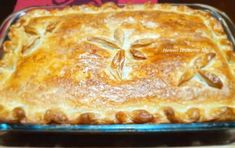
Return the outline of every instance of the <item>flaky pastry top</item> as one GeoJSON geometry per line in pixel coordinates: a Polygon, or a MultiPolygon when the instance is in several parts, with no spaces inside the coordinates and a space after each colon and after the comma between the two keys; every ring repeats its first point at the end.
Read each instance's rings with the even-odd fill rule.
{"type": "Polygon", "coordinates": [[[12,25],[9,32],[9,39],[3,43],[3,55],[0,61],[0,121],[5,122],[14,122],[46,124],[50,123],[67,124],[105,124],[128,123],[181,123],[215,121],[227,121],[235,119],[234,106],[235,81],[234,77],[235,67],[235,58],[232,46],[226,35],[220,22],[213,17],[207,12],[192,9],[185,6],[177,6],[166,4],[127,5],[119,7],[112,3],[108,3],[98,7],[90,5],[74,6],[61,9],[35,9],[28,12],[12,25]]]}

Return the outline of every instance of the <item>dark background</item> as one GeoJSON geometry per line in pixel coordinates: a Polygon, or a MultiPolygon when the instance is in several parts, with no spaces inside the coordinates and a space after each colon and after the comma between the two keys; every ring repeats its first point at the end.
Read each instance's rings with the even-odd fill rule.
{"type": "MultiPolygon", "coordinates": [[[[14,133],[10,132],[0,136],[0,147],[5,146],[24,147],[22,146],[31,147],[77,147],[121,147],[119,146],[126,147],[153,147],[180,146],[218,146],[212,148],[220,148],[220,145],[229,145],[230,148],[235,147],[235,137],[234,132],[228,131],[211,131],[209,132],[187,132],[181,133],[183,132],[167,133],[148,133],[130,134],[124,133],[120,134],[116,133],[112,134],[95,134],[89,133],[85,134],[63,133],[14,133]]],[[[204,147],[202,148],[208,148],[204,147]]]]}
{"type": "MultiPolygon", "coordinates": [[[[235,130],[228,130],[226,131],[221,131],[199,132],[188,132],[166,133],[158,133],[126,134],[90,134],[74,134],[62,133],[58,134],[52,133],[18,133],[16,132],[0,133],[0,146],[13,146],[17,147],[22,146],[74,146],[109,146],[141,146],[139,147],[148,146],[188,146],[192,145],[196,146],[203,145],[205,146],[210,145],[220,145],[235,144],[235,130]]],[[[215,7],[227,13],[229,16],[235,23],[235,0],[158,0],[161,2],[197,3],[201,3],[210,5],[215,7]]],[[[0,23],[14,10],[15,0],[0,0],[0,23]]]]}

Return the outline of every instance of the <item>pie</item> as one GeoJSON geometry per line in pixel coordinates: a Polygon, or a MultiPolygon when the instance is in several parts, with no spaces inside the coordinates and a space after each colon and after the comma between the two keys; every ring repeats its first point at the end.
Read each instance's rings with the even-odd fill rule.
{"type": "Polygon", "coordinates": [[[184,123],[218,121],[235,121],[235,56],[232,45],[223,29],[222,24],[207,12],[190,8],[186,6],[177,6],[169,4],[160,4],[128,5],[119,7],[112,3],[107,3],[99,7],[89,5],[73,6],[60,9],[53,9],[49,10],[36,8],[28,12],[10,27],[8,38],[3,44],[0,65],[0,121],[10,123],[37,124],[100,124],[165,123],[184,123]]]}

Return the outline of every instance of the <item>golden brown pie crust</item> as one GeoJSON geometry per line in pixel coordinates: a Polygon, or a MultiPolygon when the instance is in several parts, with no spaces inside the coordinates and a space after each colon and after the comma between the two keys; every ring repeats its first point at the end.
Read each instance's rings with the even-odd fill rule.
{"type": "Polygon", "coordinates": [[[76,6],[50,10],[36,9],[24,14],[9,30],[9,40],[4,42],[3,47],[4,53],[0,62],[0,121],[5,122],[13,122],[47,124],[51,123],[66,124],[101,124],[134,123],[184,123],[214,121],[228,121],[235,120],[235,111],[234,107],[235,91],[235,58],[231,43],[227,38],[220,23],[207,12],[192,9],[185,6],[176,6],[165,4],[127,5],[123,7],[118,7],[114,4],[108,3],[98,7],[88,5],[76,6]]]}

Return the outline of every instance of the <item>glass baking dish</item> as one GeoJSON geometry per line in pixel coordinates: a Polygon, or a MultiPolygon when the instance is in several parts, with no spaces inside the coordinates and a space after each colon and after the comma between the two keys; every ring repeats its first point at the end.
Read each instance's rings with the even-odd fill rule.
{"type": "MultiPolygon", "coordinates": [[[[172,123],[166,124],[125,124],[103,125],[52,125],[54,124],[48,125],[42,125],[16,124],[0,123],[0,131],[22,131],[27,132],[25,131],[38,132],[65,132],[88,133],[118,133],[122,132],[126,133],[135,132],[165,132],[188,131],[199,131],[220,130],[224,130],[228,129],[235,128],[235,121],[233,122],[209,122],[201,123],[179,124],[170,124],[172,123]]],[[[213,15],[216,19],[220,21],[223,26],[226,33],[229,39],[232,43],[235,50],[235,25],[227,15],[223,12],[217,9],[207,5],[201,4],[187,4],[172,4],[175,5],[186,5],[192,8],[207,11],[213,15]]],[[[9,30],[9,27],[17,21],[20,17],[24,15],[29,11],[35,8],[43,8],[47,9],[60,8],[64,6],[47,6],[45,7],[30,7],[14,13],[9,16],[2,24],[0,30],[0,46],[5,40],[9,39],[7,35],[9,30]]],[[[1,55],[1,50],[0,53],[1,55]]]]}

